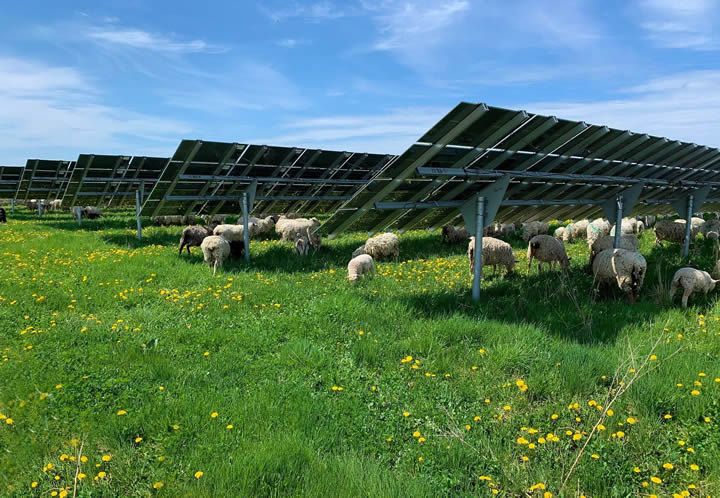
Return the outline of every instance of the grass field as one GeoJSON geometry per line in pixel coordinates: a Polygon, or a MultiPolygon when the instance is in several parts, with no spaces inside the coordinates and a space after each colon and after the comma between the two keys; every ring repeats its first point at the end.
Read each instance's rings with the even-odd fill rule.
{"type": "MultiPolygon", "coordinates": [[[[16,217],[0,227],[0,481],[1,496],[607,496],[716,496],[720,491],[720,321],[713,295],[685,311],[662,296],[672,274],[681,264],[678,245],[654,249],[651,231],[641,241],[650,268],[640,302],[631,307],[621,298],[597,302],[591,298],[585,243],[569,245],[573,265],[569,274],[528,272],[522,241],[516,241],[519,274],[508,278],[487,274],[480,306],[472,305],[465,247],[442,247],[437,233],[415,232],[402,235],[400,262],[379,264],[377,276],[354,287],[345,280],[348,256],[364,237],[356,233],[325,243],[321,251],[303,260],[295,256],[289,245],[274,240],[252,244],[253,263],[234,262],[213,278],[197,247],[191,256],[176,254],[180,228],[146,228],[143,242],[134,239],[134,220],[121,214],[77,227],[68,215],[49,214],[41,220],[19,209],[16,217]]],[[[711,243],[700,241],[692,248],[691,263],[708,270],[714,265],[711,243]]]]}

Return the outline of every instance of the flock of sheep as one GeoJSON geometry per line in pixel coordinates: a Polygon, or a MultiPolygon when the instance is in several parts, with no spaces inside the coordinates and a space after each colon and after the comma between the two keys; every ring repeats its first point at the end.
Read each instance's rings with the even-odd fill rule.
{"type": "MultiPolygon", "coordinates": [[[[638,236],[647,225],[654,226],[657,245],[665,241],[684,243],[686,220],[664,220],[656,222],[654,217],[645,217],[645,221],[631,218],[622,219],[619,248],[613,248],[615,229],[606,219],[581,220],[556,229],[553,236],[548,235],[549,225],[544,222],[531,222],[521,225],[521,236],[528,244],[528,270],[535,259],[538,263],[538,270],[546,263],[551,269],[556,262],[565,271],[569,266],[569,259],[563,243],[581,239],[587,240],[590,254],[589,265],[594,277],[594,288],[602,294],[615,287],[625,293],[631,303],[636,300],[642,287],[647,270],[647,262],[640,252],[638,236]]],[[[512,271],[516,262],[511,245],[499,238],[517,233],[514,224],[496,224],[486,229],[482,248],[483,266],[492,266],[495,272],[498,266],[504,266],[508,274],[512,271]]],[[[709,293],[719,280],[714,280],[708,272],[687,267],[678,270],[672,280],[669,296],[671,300],[679,289],[683,289],[682,304],[686,308],[688,299],[695,292],[709,293]]],[[[471,274],[474,268],[475,237],[469,237],[466,229],[446,225],[442,231],[442,238],[444,242],[455,243],[470,239],[467,252],[471,274]]],[[[720,220],[705,221],[701,218],[693,217],[691,221],[691,238],[701,233],[708,239],[718,241],[720,230],[720,220]]]]}

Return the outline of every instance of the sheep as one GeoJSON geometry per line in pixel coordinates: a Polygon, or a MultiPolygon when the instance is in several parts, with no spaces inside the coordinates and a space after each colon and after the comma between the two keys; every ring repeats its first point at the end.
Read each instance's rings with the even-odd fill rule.
{"type": "Polygon", "coordinates": [[[99,208],[92,206],[87,206],[83,208],[81,212],[83,216],[89,219],[96,219],[101,217],[102,216],[102,212],[99,208]]]}
{"type": "Polygon", "coordinates": [[[275,232],[280,235],[282,241],[295,241],[298,237],[306,235],[309,228],[311,232],[315,232],[320,225],[320,221],[315,218],[308,219],[300,218],[291,219],[284,216],[281,216],[275,224],[275,232]]]}
{"type": "Polygon", "coordinates": [[[662,220],[655,223],[656,245],[661,245],[662,241],[667,241],[679,243],[683,242],[685,238],[685,222],[674,221],[670,220],[662,220]]]}
{"type": "Polygon", "coordinates": [[[297,254],[301,256],[305,256],[308,254],[310,245],[309,241],[307,237],[298,237],[295,242],[295,249],[297,254]]]}
{"type": "MultiPolygon", "coordinates": [[[[493,273],[496,273],[498,265],[505,266],[508,275],[513,271],[516,260],[510,244],[499,239],[491,237],[483,237],[482,242],[482,266],[493,266],[493,273]]],[[[475,237],[471,237],[468,245],[467,254],[469,260],[470,272],[472,275],[474,272],[475,237]]]]}
{"type": "Polygon", "coordinates": [[[179,225],[186,224],[184,216],[180,215],[166,215],[164,216],[157,216],[152,218],[153,224],[161,226],[179,225]]]}
{"type": "Polygon", "coordinates": [[[348,274],[348,280],[351,282],[356,282],[364,275],[373,275],[375,272],[374,262],[372,257],[367,254],[362,254],[351,259],[347,266],[348,274]]]}
{"type": "Polygon", "coordinates": [[[60,199],[55,199],[48,204],[50,212],[51,211],[60,211],[61,209],[62,204],[62,200],[60,199]]]}
{"type": "MultiPolygon", "coordinates": [[[[276,221],[278,217],[273,215],[262,218],[258,218],[253,216],[249,217],[249,222],[254,228],[250,232],[251,236],[255,237],[261,235],[266,235],[272,233],[274,230],[276,221]]],[[[236,223],[239,225],[243,225],[243,217],[241,216],[236,223]]]]}
{"type": "Polygon", "coordinates": [[[691,217],[691,229],[694,237],[699,233],[701,233],[703,228],[706,223],[706,222],[703,218],[695,217],[691,217]]]}
{"type": "Polygon", "coordinates": [[[533,259],[538,259],[538,271],[540,271],[542,263],[548,263],[552,270],[553,263],[557,261],[563,270],[567,270],[569,266],[569,259],[566,253],[563,242],[555,238],[548,235],[536,235],[529,241],[527,254],[528,260],[528,270],[530,270],[533,259]]]}
{"type": "Polygon", "coordinates": [[[598,291],[602,288],[606,288],[615,286],[626,294],[630,303],[634,303],[638,297],[643,284],[647,269],[647,264],[645,259],[640,253],[623,249],[608,249],[599,253],[594,260],[592,267],[594,278],[594,286],[598,291]]]}
{"type": "Polygon", "coordinates": [[[25,205],[28,210],[35,211],[37,210],[38,202],[39,201],[35,199],[31,199],[26,201],[25,200],[25,205]]]}
{"type": "Polygon", "coordinates": [[[399,256],[399,239],[397,235],[388,232],[373,236],[366,241],[364,245],[364,253],[377,260],[388,258],[397,259],[399,256]]]}
{"type": "Polygon", "coordinates": [[[179,247],[179,255],[181,255],[184,248],[186,248],[188,254],[191,254],[190,247],[199,247],[204,239],[209,236],[213,235],[214,226],[209,227],[195,225],[191,226],[184,227],[180,240],[179,247]]]}
{"type": "MultiPolygon", "coordinates": [[[[243,225],[222,224],[216,226],[213,231],[213,235],[220,236],[224,237],[228,242],[237,241],[244,241],[243,229],[243,225]]],[[[250,234],[252,234],[254,225],[250,224],[249,229],[250,234]]]]}
{"type": "Polygon", "coordinates": [[[598,218],[589,223],[587,227],[586,234],[586,238],[588,246],[591,247],[594,242],[601,237],[609,234],[611,229],[610,223],[606,219],[598,218]]]}
{"type": "Polygon", "coordinates": [[[701,292],[706,295],[715,288],[716,285],[720,280],[714,280],[708,272],[692,268],[686,267],[676,271],[672,280],[669,296],[671,301],[679,288],[683,288],[682,303],[682,307],[687,309],[687,302],[689,297],[696,292],[701,292]]]}
{"type": "Polygon", "coordinates": [[[222,266],[230,254],[231,250],[229,242],[221,236],[212,235],[205,238],[202,242],[200,246],[203,252],[204,260],[213,270],[213,275],[215,275],[218,268],[222,266]]]}
{"type": "Polygon", "coordinates": [[[353,258],[362,254],[366,254],[365,249],[365,244],[363,244],[357,248],[352,254],[352,258],[353,258]]]}
{"type": "MultiPolygon", "coordinates": [[[[590,249],[590,257],[589,264],[591,267],[595,258],[600,252],[608,249],[612,249],[614,245],[614,236],[606,235],[596,240],[592,245],[590,249]]],[[[621,235],[619,246],[620,249],[637,252],[639,245],[639,240],[635,235],[630,234],[626,235],[621,235]]]]}
{"type": "Polygon", "coordinates": [[[570,242],[576,239],[581,238],[586,238],[587,234],[587,228],[590,222],[586,219],[585,219],[569,224],[565,229],[563,235],[562,240],[566,242],[570,242]]]}
{"type": "Polygon", "coordinates": [[[230,251],[230,255],[231,259],[238,259],[244,256],[245,252],[245,248],[244,241],[240,240],[229,241],[230,251]]]}
{"type": "Polygon", "coordinates": [[[516,231],[515,223],[496,223],[493,228],[493,232],[498,238],[502,237],[503,238],[508,238],[514,235],[516,231]]]}
{"type": "Polygon", "coordinates": [[[4,208],[0,207],[0,223],[7,223],[7,221],[6,212],[4,208]]]}
{"type": "Polygon", "coordinates": [[[566,229],[566,227],[559,227],[555,229],[554,233],[554,237],[559,240],[563,240],[565,235],[566,229]]]}
{"type": "Polygon", "coordinates": [[[527,242],[533,237],[537,235],[547,234],[549,229],[549,224],[545,222],[535,221],[524,223],[523,222],[522,227],[522,237],[525,242],[527,242]]]}
{"type": "MultiPolygon", "coordinates": [[[[630,234],[638,234],[638,220],[631,218],[623,218],[621,224],[621,233],[625,235],[630,234]]],[[[615,234],[615,225],[613,225],[610,232],[610,236],[615,234]]]]}
{"type": "Polygon", "coordinates": [[[713,219],[706,221],[703,225],[701,229],[701,233],[707,238],[709,233],[714,232],[717,234],[720,233],[720,219],[713,219]]]}
{"type": "Polygon", "coordinates": [[[645,229],[645,225],[643,221],[641,220],[637,220],[636,228],[636,232],[639,236],[645,229]]]}
{"type": "Polygon", "coordinates": [[[216,225],[225,224],[226,219],[226,215],[219,215],[203,215],[200,217],[202,221],[205,225],[209,225],[213,224],[216,225]]]}
{"type": "Polygon", "coordinates": [[[469,235],[467,231],[464,227],[458,227],[451,225],[446,225],[442,227],[441,236],[441,242],[448,244],[453,244],[462,243],[468,239],[469,235]]]}

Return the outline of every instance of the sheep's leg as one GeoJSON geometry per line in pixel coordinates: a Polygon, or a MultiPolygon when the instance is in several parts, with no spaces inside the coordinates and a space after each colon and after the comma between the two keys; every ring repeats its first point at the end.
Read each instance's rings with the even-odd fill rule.
{"type": "Polygon", "coordinates": [[[689,287],[688,288],[684,288],[684,290],[682,298],[682,304],[683,308],[687,308],[687,304],[689,296],[692,294],[692,289],[693,288],[689,287]]]}
{"type": "Polygon", "coordinates": [[[672,282],[671,287],[669,293],[669,299],[672,303],[672,301],[677,291],[678,286],[677,282],[672,282]]]}
{"type": "Polygon", "coordinates": [[[216,258],[213,267],[213,277],[214,275],[215,277],[218,266],[219,261],[216,258]]]}
{"type": "Polygon", "coordinates": [[[179,246],[179,250],[178,254],[181,255],[184,248],[184,242],[182,239],[179,246]]]}

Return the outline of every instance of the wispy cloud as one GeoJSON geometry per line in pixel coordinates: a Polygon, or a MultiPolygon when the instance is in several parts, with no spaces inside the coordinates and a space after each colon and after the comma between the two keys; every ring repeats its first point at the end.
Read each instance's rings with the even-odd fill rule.
{"type": "Polygon", "coordinates": [[[167,155],[171,154],[178,137],[193,130],[187,124],[171,119],[132,111],[102,103],[100,92],[76,69],[16,58],[0,57],[0,119],[0,148],[3,152],[3,161],[21,163],[28,157],[62,153],[64,158],[71,159],[81,152],[123,153],[156,155],[161,152],[167,155]]]}
{"type": "Polygon", "coordinates": [[[305,4],[293,3],[276,8],[264,6],[259,9],[276,22],[281,22],[299,18],[311,22],[317,22],[338,19],[348,15],[347,9],[329,1],[322,1],[305,4]]]}
{"type": "Polygon", "coordinates": [[[296,48],[303,45],[308,45],[310,42],[307,40],[291,38],[287,38],[276,41],[276,45],[280,47],[289,49],[296,48]]]}
{"type": "Polygon", "coordinates": [[[112,25],[91,27],[86,35],[90,40],[100,43],[165,53],[194,53],[221,52],[227,49],[198,39],[183,41],[166,35],[133,28],[124,28],[112,25]]]}
{"type": "Polygon", "coordinates": [[[641,27],[645,30],[649,39],[658,46],[665,48],[707,50],[720,50],[720,35],[717,30],[717,26],[720,21],[720,2],[716,0],[643,0],[640,4],[640,8],[637,14],[641,27]]]}
{"type": "Polygon", "coordinates": [[[695,71],[650,80],[645,83],[628,88],[618,89],[616,98],[605,100],[585,102],[540,102],[519,106],[530,111],[571,119],[584,120],[591,123],[608,125],[616,128],[664,136],[673,139],[693,142],[710,146],[720,146],[720,71],[695,71]]]}

